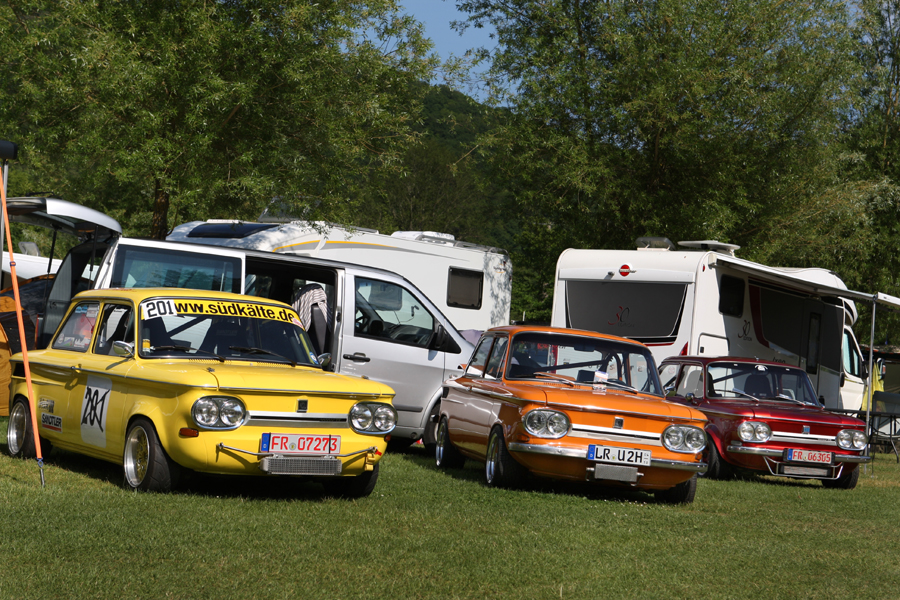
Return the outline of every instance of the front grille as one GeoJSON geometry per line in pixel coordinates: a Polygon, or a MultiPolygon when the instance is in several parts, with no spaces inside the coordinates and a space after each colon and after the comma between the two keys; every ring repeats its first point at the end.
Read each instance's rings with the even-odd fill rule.
{"type": "Polygon", "coordinates": [[[342,463],[339,459],[331,457],[295,457],[272,456],[261,458],[260,469],[267,473],[285,475],[325,475],[329,476],[340,475],[342,467],[342,463]]]}
{"type": "Polygon", "coordinates": [[[621,466],[602,464],[596,464],[593,469],[594,471],[594,479],[603,480],[619,481],[623,482],[636,483],[641,475],[636,467],[621,466]]]}

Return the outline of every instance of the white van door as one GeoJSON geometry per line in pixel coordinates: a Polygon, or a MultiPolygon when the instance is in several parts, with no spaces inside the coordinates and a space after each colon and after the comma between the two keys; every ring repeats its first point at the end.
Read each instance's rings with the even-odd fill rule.
{"type": "Polygon", "coordinates": [[[348,275],[344,306],[351,310],[346,310],[339,372],[350,375],[363,376],[382,382],[392,387],[397,392],[393,403],[398,412],[398,437],[404,437],[410,427],[421,432],[424,414],[434,394],[440,389],[445,376],[445,353],[430,347],[438,321],[423,302],[409,289],[402,285],[372,276],[348,275]],[[353,324],[347,322],[352,314],[353,324]]]}
{"type": "Polygon", "coordinates": [[[854,335],[849,327],[845,327],[843,336],[842,353],[843,381],[840,392],[841,408],[845,410],[857,410],[861,408],[866,385],[866,369],[863,365],[862,357],[854,335]]]}

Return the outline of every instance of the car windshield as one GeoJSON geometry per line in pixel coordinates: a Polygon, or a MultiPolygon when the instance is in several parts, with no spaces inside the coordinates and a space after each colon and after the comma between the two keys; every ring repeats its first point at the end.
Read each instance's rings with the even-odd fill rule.
{"type": "Polygon", "coordinates": [[[605,385],[611,388],[662,396],[661,390],[653,358],[648,349],[635,344],[593,337],[541,332],[524,332],[514,336],[510,345],[506,374],[507,379],[533,379],[562,382],[567,385],[605,385]]]}
{"type": "Polygon", "coordinates": [[[731,399],[740,398],[773,399],[796,404],[818,405],[814,391],[808,377],[804,371],[798,368],[735,362],[718,362],[707,365],[707,397],[731,399]]]}
{"type": "Polygon", "coordinates": [[[308,337],[302,328],[295,312],[285,307],[249,301],[225,301],[196,298],[154,298],[140,303],[140,356],[147,358],[173,357],[221,360],[245,360],[289,363],[295,365],[318,365],[308,337]]]}

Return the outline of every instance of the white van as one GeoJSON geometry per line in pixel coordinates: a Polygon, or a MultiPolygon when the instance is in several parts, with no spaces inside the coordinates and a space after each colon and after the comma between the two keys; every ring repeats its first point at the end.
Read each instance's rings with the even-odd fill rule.
{"type": "MultiPolygon", "coordinates": [[[[858,316],[853,299],[872,302],[877,296],[848,290],[837,274],[823,269],[774,268],[734,257],[737,246],[710,241],[680,243],[695,250],[679,251],[666,239],[662,248],[651,247],[659,238],[640,238],[638,251],[566,249],[557,262],[551,325],[584,329],[636,339],[650,346],[657,362],[671,355],[742,356],[781,362],[804,368],[829,409],[860,410],[867,377],[865,363],[851,327],[858,316]]],[[[900,306],[900,300],[879,293],[877,300],[892,306],[900,306]]]]}
{"type": "Polygon", "coordinates": [[[508,254],[504,250],[455,240],[453,235],[435,232],[407,231],[384,235],[373,229],[345,228],[331,223],[273,220],[264,213],[260,223],[224,220],[196,221],[183,224],[174,228],[166,240],[260,250],[336,260],[391,270],[409,279],[433,301],[458,329],[482,330],[509,323],[512,269],[508,254]]]}
{"type": "Polygon", "coordinates": [[[71,250],[57,272],[40,332],[40,347],[46,346],[85,274],[94,271],[94,287],[172,287],[234,292],[284,301],[296,305],[320,354],[328,356],[328,368],[344,374],[360,376],[386,383],[396,390],[394,405],[398,413],[398,425],[391,437],[403,443],[424,437],[424,443],[434,443],[432,413],[436,414],[443,381],[462,372],[457,367],[468,359],[473,348],[418,288],[396,273],[347,263],[243,249],[128,238],[119,238],[100,250],[94,244],[84,244],[71,250]]]}

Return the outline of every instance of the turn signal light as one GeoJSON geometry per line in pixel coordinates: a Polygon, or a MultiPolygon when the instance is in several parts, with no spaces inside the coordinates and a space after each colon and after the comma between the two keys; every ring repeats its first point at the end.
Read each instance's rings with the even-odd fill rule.
{"type": "Polygon", "coordinates": [[[195,429],[185,427],[179,430],[179,434],[183,437],[199,437],[199,431],[195,429]]]}

